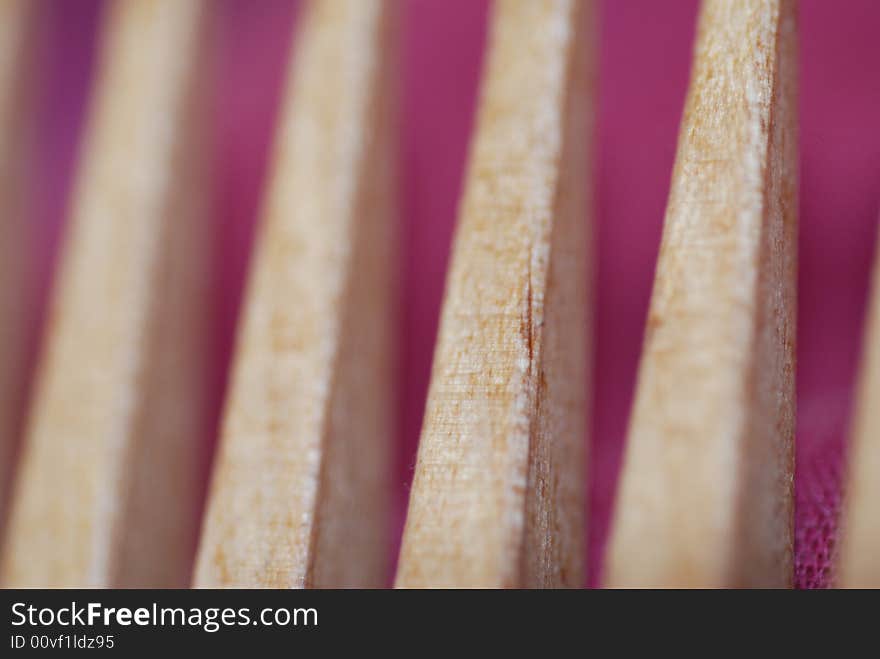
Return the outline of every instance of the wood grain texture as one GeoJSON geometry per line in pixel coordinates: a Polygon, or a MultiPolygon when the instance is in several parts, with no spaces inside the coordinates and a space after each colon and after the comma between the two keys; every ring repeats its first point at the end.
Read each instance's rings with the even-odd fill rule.
{"type": "Polygon", "coordinates": [[[188,583],[195,546],[200,503],[199,464],[206,429],[205,380],[209,260],[207,248],[206,116],[203,108],[205,72],[201,55],[208,27],[201,1],[129,0],[107,3],[103,35],[102,55],[65,246],[38,378],[2,570],[3,581],[10,586],[183,586],[188,583]]]}
{"type": "Polygon", "coordinates": [[[849,477],[845,486],[846,490],[839,571],[841,587],[880,588],[880,486],[880,376],[880,251],[875,259],[872,294],[869,305],[856,413],[849,450],[849,477]]]}
{"type": "Polygon", "coordinates": [[[28,300],[32,272],[28,264],[32,246],[30,209],[33,197],[31,184],[33,172],[36,98],[34,80],[37,73],[35,40],[41,3],[34,0],[0,0],[0,540],[3,535],[25,402],[25,388],[30,325],[33,320],[33,307],[28,300]]]}
{"type": "Polygon", "coordinates": [[[793,494],[793,436],[795,416],[796,263],[797,229],[796,23],[794,3],[784,0],[705,0],[700,14],[691,83],[684,113],[651,304],[607,562],[606,586],[789,586],[792,578],[793,494]]]}
{"type": "Polygon", "coordinates": [[[466,587],[581,586],[584,573],[583,516],[586,338],[586,288],[589,126],[591,110],[588,49],[592,46],[590,4],[576,0],[535,1],[499,0],[494,6],[480,102],[455,241],[396,582],[399,587],[466,587]]]}
{"type": "Polygon", "coordinates": [[[233,375],[197,565],[196,587],[378,587],[387,583],[391,450],[394,426],[392,405],[394,265],[394,84],[396,2],[379,0],[315,0],[307,6],[277,131],[275,159],[237,346],[233,375]]]}

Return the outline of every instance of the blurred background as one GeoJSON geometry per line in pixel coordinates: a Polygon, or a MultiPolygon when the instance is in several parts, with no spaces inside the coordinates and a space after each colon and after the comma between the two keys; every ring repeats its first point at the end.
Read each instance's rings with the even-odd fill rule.
{"type": "MultiPolygon", "coordinates": [[[[862,324],[880,206],[880,4],[872,0],[801,1],[800,115],[801,149],[798,380],[796,586],[828,586],[836,531],[846,433],[861,346],[862,324]]],[[[594,180],[595,197],[596,295],[589,501],[589,581],[598,583],[638,361],[689,68],[697,1],[607,0],[599,3],[599,73],[594,180]]],[[[395,477],[395,550],[400,537],[418,441],[448,257],[481,65],[488,4],[485,0],[404,0],[400,188],[404,237],[401,269],[399,462],[395,477]]],[[[223,264],[214,335],[217,373],[212,401],[219,413],[253,230],[258,213],[282,82],[294,40],[300,2],[289,0],[213,0],[219,20],[214,112],[217,146],[215,166],[216,248],[223,264]]],[[[50,0],[40,59],[39,153],[34,183],[38,192],[33,217],[37,238],[33,261],[36,282],[30,297],[34,353],[65,218],[92,76],[102,4],[99,0],[50,0]]]]}

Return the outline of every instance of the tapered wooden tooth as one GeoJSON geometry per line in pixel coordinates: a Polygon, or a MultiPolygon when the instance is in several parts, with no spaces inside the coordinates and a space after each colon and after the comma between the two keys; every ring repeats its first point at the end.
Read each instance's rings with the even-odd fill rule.
{"type": "Polygon", "coordinates": [[[794,3],[786,0],[705,0],[701,9],[690,89],[685,108],[651,304],[607,562],[607,586],[788,586],[792,580],[793,464],[797,212],[796,25],[794,3]]]}
{"type": "Polygon", "coordinates": [[[865,335],[863,359],[856,414],[849,451],[849,476],[845,489],[844,523],[842,527],[842,546],[839,562],[840,586],[851,588],[880,588],[880,476],[880,376],[880,251],[874,265],[873,289],[865,335]]]}
{"type": "Polygon", "coordinates": [[[183,586],[188,582],[195,547],[201,491],[198,468],[206,430],[205,379],[209,260],[207,248],[205,152],[204,70],[200,56],[207,28],[202,1],[131,0],[108,3],[101,63],[68,232],[16,490],[2,572],[7,586],[183,586]]]}
{"type": "Polygon", "coordinates": [[[33,173],[34,126],[35,104],[36,53],[33,45],[40,3],[33,0],[3,0],[0,4],[0,540],[5,526],[24,405],[28,346],[27,333],[33,320],[27,298],[31,273],[28,267],[28,255],[33,245],[30,232],[31,177],[33,173]]]}
{"type": "Polygon", "coordinates": [[[393,139],[395,2],[379,0],[317,0],[308,4],[277,133],[275,159],[237,347],[230,392],[199,553],[195,583],[199,586],[295,587],[380,586],[387,582],[392,414],[394,152],[393,139]]]}
{"type": "Polygon", "coordinates": [[[529,1],[499,0],[494,6],[480,102],[444,304],[397,576],[398,587],[582,586],[583,575],[583,516],[586,331],[586,244],[589,128],[591,105],[589,82],[590,4],[575,0],[529,1]]]}

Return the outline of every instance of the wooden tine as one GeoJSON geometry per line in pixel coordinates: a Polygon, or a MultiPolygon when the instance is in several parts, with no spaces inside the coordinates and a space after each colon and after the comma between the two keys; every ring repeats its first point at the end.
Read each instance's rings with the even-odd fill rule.
{"type": "Polygon", "coordinates": [[[704,0],[699,20],[691,84],[684,113],[626,451],[607,562],[606,585],[629,587],[789,586],[792,578],[793,496],[793,434],[795,418],[796,258],[797,229],[796,26],[794,2],[787,0],[704,0]]]}
{"type": "Polygon", "coordinates": [[[28,182],[32,173],[34,141],[34,61],[36,53],[33,47],[39,3],[32,0],[3,0],[0,4],[0,539],[5,525],[17,446],[25,398],[29,324],[33,320],[26,297],[29,291],[28,255],[32,246],[29,218],[31,197],[28,182]]]}
{"type": "Polygon", "coordinates": [[[877,407],[880,402],[880,251],[875,258],[872,299],[869,304],[869,313],[865,336],[862,369],[857,408],[849,452],[849,476],[846,487],[841,552],[839,560],[840,586],[850,588],[880,588],[880,514],[877,507],[880,502],[880,414],[877,407]]]}
{"type": "Polygon", "coordinates": [[[8,586],[186,586],[194,552],[200,504],[199,465],[208,419],[204,405],[209,264],[207,242],[206,128],[201,50],[208,30],[203,1],[129,0],[108,4],[101,64],[68,233],[17,484],[1,577],[8,586]]]}
{"type": "Polygon", "coordinates": [[[589,84],[590,3],[573,0],[530,2],[499,0],[494,4],[487,64],[441,320],[426,411],[396,581],[398,587],[494,587],[581,586],[583,579],[583,518],[586,331],[586,246],[589,122],[592,107],[589,84]]]}
{"type": "Polygon", "coordinates": [[[394,126],[395,0],[315,0],[307,8],[281,114],[274,164],[241,329],[195,576],[197,587],[379,587],[387,581],[390,496],[391,442],[394,424],[392,407],[394,248],[394,126]]]}

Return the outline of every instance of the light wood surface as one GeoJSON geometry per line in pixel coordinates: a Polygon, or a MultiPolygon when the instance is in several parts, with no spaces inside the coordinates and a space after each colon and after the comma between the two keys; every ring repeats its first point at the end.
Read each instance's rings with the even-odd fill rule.
{"type": "Polygon", "coordinates": [[[573,0],[534,1],[500,0],[494,4],[478,112],[455,241],[396,582],[399,587],[499,587],[582,586],[583,576],[585,377],[587,337],[586,316],[589,132],[591,108],[590,55],[593,46],[590,4],[573,0]]]}
{"type": "Polygon", "coordinates": [[[34,80],[37,74],[35,41],[37,16],[42,4],[35,0],[0,0],[0,543],[3,537],[25,402],[25,388],[30,326],[34,319],[28,297],[33,272],[28,265],[33,243],[30,229],[31,225],[32,185],[36,104],[34,80]]]}
{"type": "Polygon", "coordinates": [[[106,4],[101,60],[78,175],[75,196],[30,418],[2,570],[3,581],[10,586],[187,586],[195,547],[201,492],[198,472],[207,419],[204,405],[209,261],[206,236],[205,113],[201,105],[207,73],[200,55],[207,29],[201,1],[131,0],[106,4]]]}
{"type": "Polygon", "coordinates": [[[861,378],[856,411],[848,455],[849,463],[849,477],[845,485],[844,521],[842,527],[842,544],[839,569],[841,587],[880,588],[880,252],[875,257],[872,297],[869,303],[861,369],[861,378]]]}
{"type": "Polygon", "coordinates": [[[789,586],[792,578],[793,494],[795,390],[797,199],[796,27],[794,2],[773,0],[705,0],[701,9],[690,88],[685,106],[664,229],[606,565],[605,585],[647,587],[789,586]]]}
{"type": "Polygon", "coordinates": [[[318,587],[381,586],[387,583],[391,452],[394,429],[392,402],[394,265],[394,160],[395,0],[316,0],[305,10],[276,137],[274,163],[240,328],[229,397],[200,548],[195,584],[200,587],[318,587]]]}

